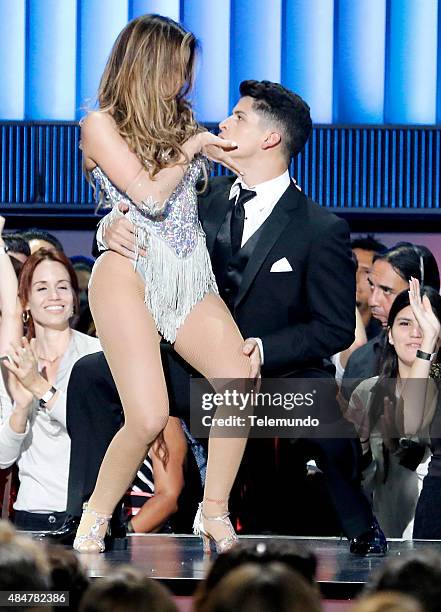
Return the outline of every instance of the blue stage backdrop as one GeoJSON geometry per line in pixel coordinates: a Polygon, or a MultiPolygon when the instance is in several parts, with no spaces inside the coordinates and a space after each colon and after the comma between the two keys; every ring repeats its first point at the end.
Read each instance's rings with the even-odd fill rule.
{"type": "Polygon", "coordinates": [[[198,117],[202,122],[217,122],[227,115],[237,97],[239,81],[248,78],[280,81],[301,94],[310,104],[314,121],[321,124],[416,124],[432,125],[441,122],[441,11],[438,0],[0,0],[0,120],[76,120],[83,114],[85,107],[93,105],[99,78],[112,43],[128,20],[143,13],[158,12],[181,21],[197,35],[203,45],[194,101],[198,117]]]}

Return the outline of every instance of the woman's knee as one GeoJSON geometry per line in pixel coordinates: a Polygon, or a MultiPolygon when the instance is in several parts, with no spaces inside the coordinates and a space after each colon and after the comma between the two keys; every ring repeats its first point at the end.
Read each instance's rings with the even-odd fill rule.
{"type": "Polygon", "coordinates": [[[147,414],[134,419],[133,418],[126,420],[124,427],[128,430],[133,438],[139,440],[140,443],[150,443],[161,433],[167,424],[168,416],[168,412],[157,414],[147,414]]]}

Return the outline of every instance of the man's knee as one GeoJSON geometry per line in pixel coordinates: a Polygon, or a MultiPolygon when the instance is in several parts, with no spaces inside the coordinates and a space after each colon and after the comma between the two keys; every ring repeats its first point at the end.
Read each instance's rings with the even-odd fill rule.
{"type": "Polygon", "coordinates": [[[354,476],[358,474],[360,456],[358,451],[357,440],[342,438],[340,439],[337,438],[333,439],[326,439],[317,441],[316,447],[317,451],[315,457],[318,465],[323,472],[336,469],[348,475],[354,476]]]}

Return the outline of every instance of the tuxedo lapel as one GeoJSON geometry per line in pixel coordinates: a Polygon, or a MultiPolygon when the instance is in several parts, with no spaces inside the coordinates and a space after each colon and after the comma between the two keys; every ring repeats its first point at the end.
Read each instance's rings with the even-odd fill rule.
{"type": "Polygon", "coordinates": [[[305,196],[291,183],[284,193],[263,225],[259,239],[244,271],[241,284],[235,302],[235,308],[241,302],[269,253],[281,234],[292,219],[292,211],[298,207],[300,198],[305,196]]]}

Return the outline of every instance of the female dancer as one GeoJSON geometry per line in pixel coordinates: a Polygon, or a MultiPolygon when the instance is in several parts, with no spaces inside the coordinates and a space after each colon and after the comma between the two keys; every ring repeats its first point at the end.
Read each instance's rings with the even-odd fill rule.
{"type": "MultiPolygon", "coordinates": [[[[205,164],[201,153],[235,171],[239,170],[226,152],[236,145],[202,130],[195,120],[186,96],[192,84],[196,46],[195,37],[169,18],[146,14],[130,22],[120,34],[111,52],[99,88],[99,111],[88,115],[82,125],[82,146],[86,168],[98,183],[113,208],[104,222],[119,214],[118,205],[121,201],[129,206],[128,216],[136,228],[137,253],[134,265],[125,257],[109,250],[100,257],[93,270],[89,298],[94,321],[123,404],[126,423],[113,439],[104,458],[93,493],[84,509],[74,546],[80,552],[101,551],[108,521],[116,504],[126,490],[152,443],[162,431],[168,419],[168,401],[159,348],[160,335],[171,343],[179,354],[217,387],[216,379],[247,379],[250,374],[250,360],[242,353],[243,339],[226,306],[219,297],[205,243],[205,236],[198,222],[195,184],[205,164]]],[[[245,439],[224,439],[217,437],[210,440],[206,484],[202,509],[197,521],[207,549],[210,537],[220,549],[228,548],[237,539],[227,515],[228,498],[246,443],[245,439]]]]}
{"type": "Polygon", "coordinates": [[[365,458],[371,458],[371,462],[364,471],[363,486],[372,498],[374,512],[388,537],[403,537],[403,532],[414,518],[419,492],[419,479],[415,470],[423,459],[428,442],[428,426],[435,410],[437,399],[436,385],[429,377],[431,361],[424,358],[436,350],[441,318],[441,296],[429,286],[424,288],[422,302],[418,280],[412,278],[409,284],[410,289],[399,294],[394,301],[388,317],[389,340],[383,356],[380,376],[364,380],[353,392],[346,417],[355,423],[361,438],[365,458]],[[412,425],[414,437],[410,441],[404,437],[412,425]],[[423,417],[417,407],[426,405],[428,413],[423,417]],[[402,404],[405,412],[403,429],[402,404]]]}

